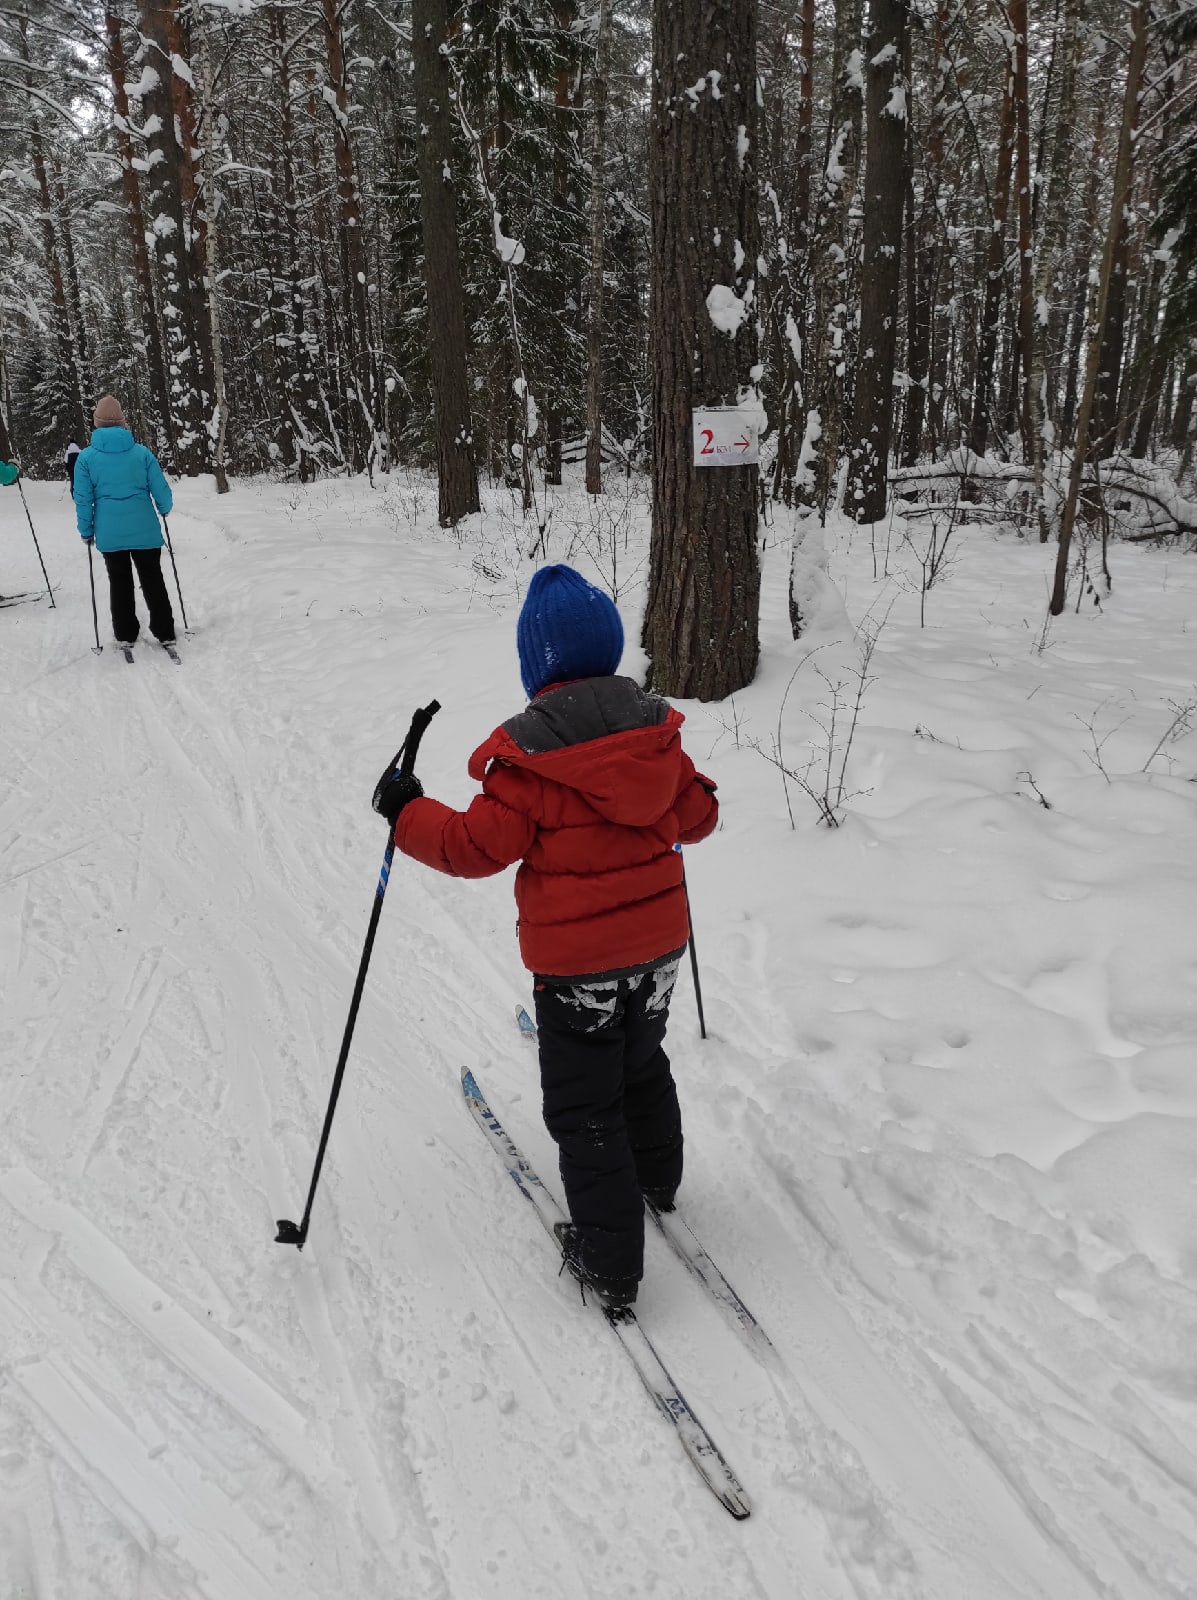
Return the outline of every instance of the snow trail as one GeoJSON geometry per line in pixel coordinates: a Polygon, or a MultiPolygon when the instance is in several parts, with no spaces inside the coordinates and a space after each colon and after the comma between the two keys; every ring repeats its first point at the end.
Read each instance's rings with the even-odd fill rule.
{"type": "MultiPolygon", "coordinates": [[[[274,1219],[302,1208],[385,839],[368,794],[418,703],[443,701],[419,764],[428,791],[465,803],[467,752],[519,704],[513,625],[528,568],[503,498],[454,538],[436,529],[434,485],[401,475],[380,485],[181,487],[171,527],[193,630],[178,667],[147,643],[130,669],[111,649],[92,655],[87,578],[59,487],[27,485],[60,601],[0,615],[0,985],[0,1595],[102,1600],[241,1600],[241,1596],[727,1600],[1195,1600],[1197,1505],[1193,1174],[1197,833],[1192,746],[1159,740],[1192,682],[1193,571],[1156,551],[1115,551],[1120,585],[1102,617],[1063,617],[1037,653],[1048,551],[965,529],[958,564],[928,598],[926,629],[897,543],[875,563],[868,530],[829,524],[828,567],[853,616],[884,616],[839,830],[827,831],[763,758],[800,651],[787,637],[784,538],[766,552],[761,675],[735,708],[687,706],[687,748],[721,785],[721,831],[687,858],[711,1040],[701,1043],[683,975],[670,1031],[689,1139],[684,1213],[778,1346],[778,1366],[763,1368],[654,1233],[640,1312],[754,1502],[743,1526],[711,1504],[601,1323],[583,1313],[460,1105],[459,1069],[477,1067],[540,1172],[552,1179],[533,1056],[509,1020],[528,987],[516,954],[509,879],[463,884],[396,862],[306,1251],[274,1245],[274,1219]]],[[[594,508],[568,491],[553,505],[548,554],[598,576],[594,508]]],[[[808,672],[786,700],[786,750],[816,749],[822,683],[808,672]]],[[[856,647],[827,609],[824,662],[850,668],[856,647]]],[[[34,586],[18,557],[6,589],[34,586]]]]}

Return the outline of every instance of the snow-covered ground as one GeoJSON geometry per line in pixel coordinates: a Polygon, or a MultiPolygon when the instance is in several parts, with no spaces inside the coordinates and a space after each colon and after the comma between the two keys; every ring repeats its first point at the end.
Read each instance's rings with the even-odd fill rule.
{"type": "MultiPolygon", "coordinates": [[[[392,875],[307,1250],[275,1245],[273,1219],[301,1214],[386,836],[368,797],[417,704],[442,700],[419,761],[429,791],[464,804],[468,751],[521,703],[513,635],[530,542],[503,498],[457,536],[436,529],[433,485],[399,476],[381,487],[181,484],[172,529],[191,626],[180,669],[147,643],[130,669],[110,647],[93,656],[86,565],[61,484],[26,486],[58,597],[0,612],[0,1593],[1,1600],[609,1600],[1194,1600],[1197,1563],[1197,736],[1164,737],[1197,692],[1197,558],[1116,547],[1113,596],[1042,627],[1054,549],[972,528],[921,618],[913,554],[893,529],[828,528],[829,577],[804,642],[788,637],[786,530],[771,529],[764,571],[762,671],[733,704],[688,707],[688,748],[720,785],[724,822],[687,860],[710,1039],[701,1041],[688,977],[679,985],[671,1037],[688,1129],[685,1213],[772,1335],[780,1361],[765,1368],[654,1236],[641,1316],[754,1500],[754,1517],[736,1524],[708,1494],[598,1315],[584,1309],[460,1103],[459,1069],[472,1065],[511,1132],[551,1182],[554,1156],[539,1119],[535,1061],[512,1019],[527,986],[516,956],[510,879],[458,884],[400,861],[392,875]],[[828,706],[838,698],[836,779],[866,634],[876,637],[834,830],[772,756],[823,789],[828,706]]],[[[646,570],[643,508],[615,494],[597,518],[576,492],[552,508],[547,554],[613,580],[635,639],[646,570]]],[[[34,588],[41,575],[11,490],[0,540],[0,591],[34,588]]]]}

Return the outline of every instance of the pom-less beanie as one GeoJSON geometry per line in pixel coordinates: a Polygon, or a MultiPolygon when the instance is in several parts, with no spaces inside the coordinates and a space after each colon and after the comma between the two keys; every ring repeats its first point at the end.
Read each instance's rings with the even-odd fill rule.
{"type": "Polygon", "coordinates": [[[112,426],[119,427],[128,426],[119,401],[111,395],[106,395],[98,401],[93,414],[93,424],[96,428],[112,426]]]}
{"type": "Polygon", "coordinates": [[[623,653],[624,637],[620,616],[612,600],[568,565],[558,564],[539,569],[530,582],[517,625],[517,643],[523,687],[530,699],[550,684],[615,673],[623,653]]]}

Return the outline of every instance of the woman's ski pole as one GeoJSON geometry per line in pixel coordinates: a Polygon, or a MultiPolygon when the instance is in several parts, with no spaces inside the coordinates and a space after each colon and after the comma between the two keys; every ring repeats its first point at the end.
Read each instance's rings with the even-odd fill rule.
{"type": "Polygon", "coordinates": [[[87,544],[90,586],[91,590],[91,601],[96,642],[93,653],[102,653],[102,647],[99,636],[98,627],[98,615],[95,592],[93,556],[93,541],[88,539],[87,544]]]}
{"type": "MultiPolygon", "coordinates": [[[[338,1060],[303,1217],[299,1225],[288,1219],[278,1219],[275,1242],[291,1244],[302,1250],[307,1237],[311,1212],[346,1064],[394,853],[394,841],[392,828],[383,861],[338,1060]]],[[[415,711],[407,736],[390,766],[404,773],[412,773],[420,741],[432,718],[441,707],[435,700],[426,707],[415,711]]]]}
{"type": "Polygon", "coordinates": [[[172,544],[170,536],[168,519],[163,515],[163,523],[166,543],[170,556],[184,629],[185,632],[189,632],[189,627],[184,606],[172,544]]]}
{"type": "Polygon", "coordinates": [[[37,538],[33,522],[19,476],[16,481],[27,519],[37,552],[50,600],[51,607],[56,608],[56,603],[53,592],[37,538]]]}

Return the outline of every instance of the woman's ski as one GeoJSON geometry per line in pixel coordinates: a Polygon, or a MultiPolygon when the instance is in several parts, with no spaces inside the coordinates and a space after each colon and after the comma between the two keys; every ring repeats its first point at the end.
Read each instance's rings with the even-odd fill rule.
{"type": "MultiPolygon", "coordinates": [[[[751,1503],[731,1468],[685,1399],[631,1307],[602,1310],[602,1314],[631,1359],[648,1393],[676,1430],[685,1451],[709,1488],[736,1519],[744,1519],[751,1514],[751,1503]]],[[[555,1246],[554,1223],[568,1220],[529,1162],[502,1127],[469,1069],[462,1069],[462,1088],[468,1108],[522,1195],[530,1202],[555,1246]]]]}

